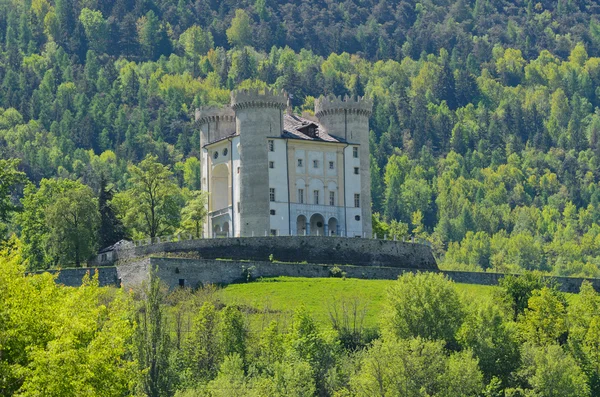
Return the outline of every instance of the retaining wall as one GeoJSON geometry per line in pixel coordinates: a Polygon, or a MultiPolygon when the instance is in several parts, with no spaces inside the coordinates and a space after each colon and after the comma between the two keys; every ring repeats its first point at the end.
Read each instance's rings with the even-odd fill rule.
{"type": "Polygon", "coordinates": [[[221,259],[267,261],[271,255],[276,260],[284,262],[303,262],[321,264],[343,264],[369,266],[380,266],[429,270],[438,270],[437,265],[430,246],[421,244],[407,243],[399,241],[354,238],[307,236],[279,236],[275,237],[253,237],[192,240],[162,243],[117,250],[115,256],[117,261],[121,262],[160,253],[196,252],[202,259],[221,259]]]}
{"type": "MultiPolygon", "coordinates": [[[[245,281],[251,278],[286,276],[291,277],[330,277],[334,265],[326,264],[297,264],[260,261],[236,261],[172,258],[147,258],[118,267],[119,276],[124,286],[135,285],[148,278],[150,269],[155,268],[160,279],[172,288],[182,285],[195,288],[204,284],[228,284],[245,281]]],[[[415,272],[420,270],[410,269],[372,266],[338,266],[350,278],[395,280],[405,272],[415,272]]],[[[433,270],[446,275],[450,279],[458,283],[482,285],[498,285],[499,281],[506,274],[494,273],[447,271],[433,270]]],[[[560,291],[577,293],[584,278],[547,277],[557,283],[560,291]]],[[[600,279],[589,279],[596,290],[600,292],[600,279]]]]}
{"type": "MultiPolygon", "coordinates": [[[[147,257],[132,261],[117,267],[109,267],[70,269],[65,269],[59,272],[57,283],[69,286],[79,286],[85,274],[99,271],[99,282],[101,286],[135,286],[148,279],[151,268],[156,268],[160,279],[173,288],[179,286],[182,279],[185,286],[194,288],[204,284],[226,284],[245,281],[249,278],[288,276],[293,277],[330,277],[333,264],[299,264],[262,261],[251,261],[168,258],[153,258],[147,257]]],[[[415,272],[420,270],[372,266],[338,266],[350,278],[393,280],[405,272],[415,272]]],[[[446,275],[450,279],[458,283],[482,285],[498,285],[499,281],[505,274],[493,273],[450,271],[432,270],[446,275]]],[[[596,290],[600,292],[600,279],[590,279],[563,277],[547,277],[559,286],[560,291],[574,293],[578,292],[581,284],[584,280],[590,281],[596,290]]]]}
{"type": "MultiPolygon", "coordinates": [[[[100,286],[115,286],[119,284],[119,280],[117,268],[113,266],[109,267],[104,267],[94,268],[90,267],[84,268],[79,268],[56,270],[50,270],[44,271],[53,274],[57,274],[56,283],[67,286],[76,287],[81,285],[83,277],[89,272],[90,276],[93,276],[98,271],[98,280],[100,286]]],[[[34,272],[38,274],[43,272],[34,272]]]]}

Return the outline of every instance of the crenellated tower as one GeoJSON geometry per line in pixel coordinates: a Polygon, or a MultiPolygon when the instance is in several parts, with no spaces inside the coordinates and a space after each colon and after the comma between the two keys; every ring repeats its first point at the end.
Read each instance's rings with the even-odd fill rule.
{"type": "Polygon", "coordinates": [[[200,143],[202,148],[208,143],[216,141],[234,133],[235,131],[235,111],[229,106],[218,107],[216,106],[211,106],[207,107],[202,107],[196,110],[195,117],[197,123],[200,129],[200,143]]]}
{"type": "Polygon", "coordinates": [[[315,102],[315,115],[327,133],[336,137],[343,138],[347,143],[359,145],[360,173],[361,186],[360,190],[361,198],[361,213],[363,224],[363,231],[368,236],[372,236],[371,189],[369,135],[369,118],[372,112],[373,101],[363,97],[353,98],[346,96],[345,98],[329,96],[318,98],[315,102]]]}
{"type": "Polygon", "coordinates": [[[240,136],[240,195],[241,199],[240,206],[241,219],[244,219],[240,224],[240,236],[261,235],[270,229],[269,212],[269,189],[268,156],[268,139],[274,137],[280,137],[283,130],[283,113],[287,106],[287,94],[268,89],[264,91],[254,90],[242,90],[231,92],[231,107],[235,114],[236,133],[240,136]]]}

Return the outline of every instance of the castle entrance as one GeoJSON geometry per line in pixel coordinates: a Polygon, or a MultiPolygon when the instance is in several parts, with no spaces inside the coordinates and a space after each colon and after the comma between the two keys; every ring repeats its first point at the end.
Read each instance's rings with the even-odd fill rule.
{"type": "Polygon", "coordinates": [[[326,235],[325,226],[325,222],[323,216],[320,214],[315,214],[311,216],[310,221],[310,235],[321,236],[322,236],[326,235]]]}

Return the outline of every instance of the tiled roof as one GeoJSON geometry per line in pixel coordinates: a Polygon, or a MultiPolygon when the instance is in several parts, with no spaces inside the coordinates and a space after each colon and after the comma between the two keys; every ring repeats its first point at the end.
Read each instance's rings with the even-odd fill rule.
{"type": "Polygon", "coordinates": [[[286,114],[284,116],[284,130],[282,134],[282,137],[286,138],[308,140],[314,141],[337,142],[345,142],[343,139],[332,136],[326,133],[321,125],[311,120],[295,115],[286,114]],[[312,124],[315,126],[317,132],[315,137],[309,136],[300,130],[312,124]]]}

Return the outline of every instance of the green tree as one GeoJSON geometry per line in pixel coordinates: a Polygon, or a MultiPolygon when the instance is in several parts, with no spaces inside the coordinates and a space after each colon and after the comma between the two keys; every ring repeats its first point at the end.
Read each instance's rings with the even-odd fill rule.
{"type": "Polygon", "coordinates": [[[520,375],[528,385],[527,389],[533,390],[534,395],[538,395],[552,397],[585,397],[590,396],[590,391],[586,376],[581,370],[574,359],[559,346],[554,344],[543,347],[536,347],[526,343],[522,348],[523,368],[520,375]]]}
{"type": "Polygon", "coordinates": [[[458,294],[452,282],[442,275],[431,273],[405,273],[389,288],[387,294],[385,315],[381,327],[384,335],[401,338],[420,337],[433,340],[438,339],[444,340],[450,345],[454,345],[456,333],[461,326],[464,318],[464,310],[458,294]]]}
{"type": "Polygon", "coordinates": [[[190,198],[181,211],[181,228],[185,231],[191,234],[196,238],[201,238],[203,234],[203,227],[207,214],[207,194],[203,191],[194,191],[190,193],[190,198]]]}
{"type": "Polygon", "coordinates": [[[156,156],[149,155],[136,166],[131,164],[128,168],[130,175],[128,183],[130,187],[127,191],[116,194],[113,201],[116,205],[126,227],[136,233],[152,238],[162,235],[172,233],[179,224],[181,197],[177,184],[172,179],[173,174],[168,166],[159,163],[156,156]]]}
{"type": "Polygon", "coordinates": [[[524,338],[533,344],[542,346],[557,342],[565,336],[567,331],[566,301],[563,295],[554,289],[543,287],[542,289],[533,291],[531,296],[528,301],[528,306],[525,310],[520,320],[521,331],[524,338]]]}
{"type": "Polygon", "coordinates": [[[17,167],[20,161],[17,159],[0,159],[0,222],[8,222],[9,214],[17,209],[12,200],[12,193],[16,186],[26,181],[26,175],[22,172],[18,171],[17,167]]]}
{"type": "Polygon", "coordinates": [[[151,270],[150,280],[145,286],[146,299],[138,310],[137,317],[138,328],[135,335],[136,353],[136,360],[142,375],[138,386],[141,392],[150,397],[164,397],[172,395],[174,384],[174,377],[169,361],[171,346],[170,337],[163,306],[164,302],[164,293],[161,289],[160,280],[155,274],[155,270],[151,270]]]}
{"type": "Polygon", "coordinates": [[[22,202],[24,211],[18,215],[22,231],[25,255],[32,269],[46,268],[52,266],[74,264],[78,265],[96,252],[96,238],[100,219],[98,209],[98,202],[91,189],[80,182],[66,179],[43,179],[40,184],[40,188],[36,189],[34,185],[26,186],[22,202]]]}
{"type": "Polygon", "coordinates": [[[101,11],[97,10],[91,10],[87,8],[82,8],[79,18],[80,23],[82,24],[91,47],[95,52],[101,53],[105,52],[107,41],[107,26],[101,11]]]}
{"type": "Polygon", "coordinates": [[[231,25],[226,32],[228,41],[231,45],[241,47],[251,44],[252,40],[252,27],[250,18],[246,12],[240,8],[235,11],[235,16],[232,20],[231,25]]]}
{"type": "Polygon", "coordinates": [[[47,226],[49,230],[48,243],[48,251],[51,256],[56,259],[56,264],[64,265],[73,263],[78,266],[95,254],[97,247],[97,236],[100,219],[98,201],[90,187],[79,183],[75,183],[53,198],[53,202],[45,209],[47,226]]]}

